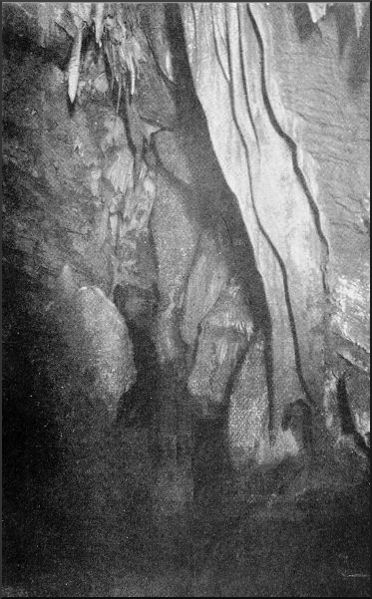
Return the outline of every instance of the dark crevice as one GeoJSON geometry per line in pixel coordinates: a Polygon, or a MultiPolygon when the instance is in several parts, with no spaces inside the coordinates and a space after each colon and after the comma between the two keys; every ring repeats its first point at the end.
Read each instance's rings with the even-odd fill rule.
{"type": "Polygon", "coordinates": [[[342,433],[346,435],[354,433],[354,425],[352,416],[349,404],[345,377],[341,377],[337,382],[337,395],[338,407],[340,412],[341,422],[341,427],[342,433]]]}
{"type": "Polygon", "coordinates": [[[238,17],[238,28],[239,48],[240,62],[242,66],[241,70],[243,86],[245,102],[251,125],[254,133],[255,140],[257,147],[259,153],[260,150],[260,143],[250,105],[249,99],[248,88],[248,83],[246,77],[244,66],[244,56],[242,42],[242,36],[243,36],[241,23],[241,19],[238,17]]]}
{"type": "Polygon", "coordinates": [[[340,4],[338,3],[333,7],[328,8],[334,13],[338,35],[339,55],[341,59],[344,55],[347,47],[354,36],[356,37],[355,23],[354,8],[352,3],[345,2],[340,4]]]}
{"type": "Polygon", "coordinates": [[[350,405],[349,397],[347,392],[346,375],[342,375],[337,382],[337,398],[338,410],[340,415],[341,425],[341,431],[343,435],[353,437],[355,443],[358,448],[369,457],[370,453],[370,449],[367,445],[361,434],[357,430],[355,426],[350,405]]]}
{"type": "Polygon", "coordinates": [[[180,9],[178,3],[164,3],[165,26],[165,30],[168,40],[173,62],[174,77],[175,83],[173,90],[178,113],[181,115],[184,111],[189,112],[198,101],[194,93],[192,76],[188,59],[180,9]]]}
{"type": "MultiPolygon", "coordinates": [[[[154,62],[156,73],[158,76],[170,91],[175,92],[177,84],[169,79],[164,73],[159,64],[153,44],[151,40],[151,28],[152,28],[150,16],[148,10],[143,10],[140,16],[141,28],[146,39],[147,44],[154,62]]],[[[161,9],[164,10],[164,5],[161,9]]],[[[160,7],[157,8],[160,10],[160,7]]]]}
{"type": "Polygon", "coordinates": [[[151,334],[152,324],[158,301],[155,290],[145,290],[132,285],[116,285],[113,294],[113,301],[125,320],[133,347],[133,354],[137,377],[136,382],[130,390],[122,395],[118,409],[117,422],[123,419],[125,426],[150,426],[157,408],[156,399],[156,391],[158,383],[157,371],[159,370],[156,353],[156,348],[151,334]]]}
{"type": "Polygon", "coordinates": [[[229,79],[228,74],[227,74],[223,65],[220,53],[218,47],[217,35],[214,15],[212,2],[211,4],[209,4],[211,19],[213,30],[213,38],[216,57],[221,70],[227,83],[228,85],[229,83],[229,79]]]}
{"type": "Polygon", "coordinates": [[[364,14],[359,37],[355,35],[351,42],[351,61],[348,79],[349,88],[353,94],[360,92],[361,88],[369,84],[370,79],[369,75],[370,63],[370,5],[364,14]]]}

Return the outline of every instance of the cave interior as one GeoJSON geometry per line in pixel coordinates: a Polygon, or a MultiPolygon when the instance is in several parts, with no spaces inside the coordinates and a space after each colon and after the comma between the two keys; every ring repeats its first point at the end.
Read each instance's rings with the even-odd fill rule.
{"type": "MultiPolygon", "coordinates": [[[[287,407],[282,423],[296,449],[279,460],[261,464],[255,455],[263,425],[270,439],[275,396],[272,390],[272,323],[263,278],[237,200],[219,163],[189,65],[180,6],[174,3],[105,4],[104,42],[97,44],[96,27],[83,27],[79,55],[74,24],[83,17],[75,9],[75,22],[52,3],[60,24],[42,25],[40,3],[5,3],[3,34],[3,536],[3,596],[297,596],[369,596],[369,485],[368,478],[369,442],[355,430],[344,379],[339,377],[336,392],[343,436],[354,441],[353,450],[338,457],[324,451],[329,440],[305,401],[287,407]],[[245,461],[238,452],[241,426],[239,400],[255,394],[249,430],[259,438],[245,461]],[[71,55],[79,56],[77,90],[71,102],[73,71],[71,55]],[[126,70],[118,57],[122,32],[126,31],[126,70]],[[320,452],[314,439],[327,437],[320,452]]],[[[314,25],[308,35],[318,35],[314,25]]]]}

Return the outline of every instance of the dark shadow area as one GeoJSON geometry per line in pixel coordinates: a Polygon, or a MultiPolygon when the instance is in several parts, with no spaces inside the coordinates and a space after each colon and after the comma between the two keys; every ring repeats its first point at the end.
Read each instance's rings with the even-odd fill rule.
{"type": "Polygon", "coordinates": [[[34,280],[25,276],[21,268],[5,267],[3,271],[3,435],[2,439],[3,461],[2,493],[3,585],[21,584],[34,596],[86,596],[90,589],[89,580],[98,581],[93,569],[98,568],[103,579],[108,567],[113,567],[115,560],[137,560],[147,554],[152,533],[146,471],[151,471],[146,462],[145,436],[141,433],[134,436],[123,435],[122,427],[118,426],[113,430],[102,407],[93,404],[89,392],[89,373],[84,381],[74,367],[62,343],[52,318],[31,309],[31,297],[34,292],[41,300],[43,291],[34,280]],[[63,583],[59,576],[68,577],[63,583]]]}
{"type": "Polygon", "coordinates": [[[344,435],[353,437],[356,444],[369,458],[370,454],[370,449],[366,444],[362,436],[356,429],[350,407],[350,404],[346,384],[346,379],[344,375],[337,381],[337,397],[339,413],[341,418],[341,428],[344,435]]]}
{"type": "Polygon", "coordinates": [[[338,380],[337,385],[337,395],[339,411],[340,411],[342,432],[343,434],[348,435],[353,434],[354,430],[354,425],[347,394],[345,377],[343,377],[338,380]]]}
{"type": "Polygon", "coordinates": [[[12,48],[12,52],[17,51],[21,57],[23,53],[31,53],[40,58],[46,62],[55,62],[61,69],[65,69],[68,63],[72,40],[65,31],[61,28],[59,36],[59,43],[51,44],[46,48],[42,48],[36,41],[37,35],[36,29],[31,28],[25,32],[21,29],[26,25],[27,20],[18,23],[18,31],[14,30],[13,15],[14,8],[11,1],[2,5],[2,48],[6,57],[9,48],[12,48]]]}
{"type": "MultiPolygon", "coordinates": [[[[27,561],[32,556],[40,553],[38,534],[43,527],[46,541],[48,536],[58,533],[60,520],[53,521],[53,506],[48,504],[46,490],[59,472],[63,470],[64,458],[60,442],[56,410],[51,397],[51,387],[43,369],[41,348],[49,349],[53,343],[53,331],[47,329],[35,313],[30,313],[27,302],[32,292],[43,293],[35,281],[22,274],[21,268],[15,268],[7,265],[2,269],[3,281],[2,311],[3,316],[2,391],[2,425],[3,541],[5,549],[3,566],[5,570],[8,563],[27,561]]],[[[19,267],[23,259],[19,255],[19,267]]]]}
{"type": "Polygon", "coordinates": [[[154,341],[151,334],[152,322],[156,304],[155,294],[150,290],[145,290],[130,286],[125,287],[118,285],[114,291],[114,302],[118,309],[125,319],[133,345],[134,361],[137,373],[137,381],[131,389],[122,396],[118,412],[117,421],[123,421],[124,426],[131,426],[150,427],[152,423],[157,410],[156,398],[159,381],[158,373],[159,369],[154,341]]]}
{"type": "Polygon", "coordinates": [[[339,55],[342,58],[348,45],[357,35],[355,23],[354,8],[352,3],[337,3],[332,7],[330,7],[335,16],[336,24],[338,33],[339,55]]]}
{"type": "Polygon", "coordinates": [[[180,7],[175,3],[164,3],[164,10],[166,34],[170,45],[171,53],[174,59],[174,76],[175,88],[174,92],[179,115],[184,112],[189,113],[195,106],[198,101],[194,89],[192,76],[187,55],[186,47],[181,16],[180,11],[180,7]]]}
{"type": "Polygon", "coordinates": [[[359,36],[355,35],[352,40],[351,45],[350,64],[348,81],[351,91],[359,91],[364,86],[368,85],[369,81],[370,61],[370,5],[364,15],[361,30],[359,36]]]}
{"type": "Polygon", "coordinates": [[[292,3],[291,7],[293,12],[293,15],[299,38],[302,42],[306,41],[312,36],[314,32],[318,32],[318,36],[320,33],[318,25],[312,21],[312,20],[307,3],[292,3]]]}

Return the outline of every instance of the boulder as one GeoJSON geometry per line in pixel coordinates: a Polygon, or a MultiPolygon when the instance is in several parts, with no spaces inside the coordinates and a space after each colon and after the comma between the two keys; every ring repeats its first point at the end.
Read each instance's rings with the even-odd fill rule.
{"type": "Polygon", "coordinates": [[[111,419],[116,417],[119,400],[123,393],[129,390],[136,380],[136,372],[133,359],[133,349],[126,324],[116,307],[98,287],[86,286],[77,290],[66,304],[65,318],[62,327],[66,340],[71,352],[71,358],[81,376],[85,377],[89,386],[86,392],[93,398],[104,403],[111,419]]]}

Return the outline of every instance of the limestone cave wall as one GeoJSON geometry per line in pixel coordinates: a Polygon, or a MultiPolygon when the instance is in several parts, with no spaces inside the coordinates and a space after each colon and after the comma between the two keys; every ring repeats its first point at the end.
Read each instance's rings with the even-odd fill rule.
{"type": "Polygon", "coordinates": [[[360,488],[369,466],[369,102],[369,10],[363,10],[356,29],[353,10],[336,2],[316,20],[306,4],[265,3],[103,4],[13,2],[3,5],[3,432],[5,528],[8,561],[37,560],[43,543],[51,555],[63,545],[110,559],[166,550],[173,556],[190,543],[190,513],[201,519],[235,511],[233,506],[284,495],[293,498],[318,489],[360,488]]]}

